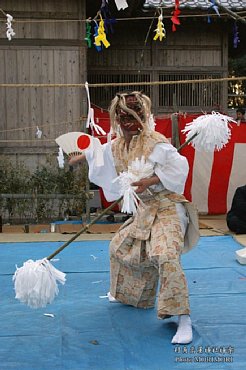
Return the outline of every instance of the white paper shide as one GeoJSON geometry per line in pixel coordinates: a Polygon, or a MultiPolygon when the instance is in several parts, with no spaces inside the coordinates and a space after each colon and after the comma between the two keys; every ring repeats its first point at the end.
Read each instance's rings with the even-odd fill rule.
{"type": "Polygon", "coordinates": [[[145,160],[144,156],[142,156],[141,159],[136,158],[128,167],[128,171],[121,172],[119,176],[114,180],[114,182],[118,181],[120,189],[120,193],[123,197],[123,201],[121,211],[124,213],[133,214],[137,212],[138,205],[141,201],[139,197],[135,191],[136,187],[132,186],[131,184],[144,178],[147,178],[152,176],[154,172],[153,166],[150,162],[145,160]]]}
{"type": "Polygon", "coordinates": [[[45,258],[44,259],[35,261],[31,260],[26,261],[21,268],[17,267],[16,271],[13,277],[15,292],[16,294],[15,298],[26,304],[32,308],[39,308],[44,307],[52,302],[59,292],[58,283],[65,284],[66,278],[65,279],[66,274],[62,272],[57,269],[45,258]]]}
{"type": "Polygon", "coordinates": [[[191,141],[192,145],[195,149],[199,151],[212,152],[215,150],[219,151],[229,142],[231,135],[231,130],[229,124],[231,122],[237,123],[230,117],[213,111],[211,114],[205,114],[195,119],[190,123],[187,124],[185,128],[182,132],[186,133],[186,140],[192,139],[191,141]]]}

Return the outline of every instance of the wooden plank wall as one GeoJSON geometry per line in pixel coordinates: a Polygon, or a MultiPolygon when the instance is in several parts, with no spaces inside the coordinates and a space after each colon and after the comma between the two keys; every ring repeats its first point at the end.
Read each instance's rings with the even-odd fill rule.
{"type": "MultiPolygon", "coordinates": [[[[115,26],[115,33],[108,36],[111,46],[99,53],[93,48],[88,51],[88,82],[114,82],[118,80],[122,82],[149,81],[159,81],[189,79],[218,77],[226,77],[228,68],[227,62],[228,46],[226,24],[215,23],[208,25],[204,19],[199,22],[188,20],[182,20],[182,25],[178,27],[177,32],[172,32],[170,24],[166,23],[167,36],[164,41],[153,41],[154,29],[157,24],[154,24],[149,32],[151,20],[136,21],[131,20],[118,22],[115,26]],[[150,32],[146,43],[146,34],[150,32]]],[[[213,94],[209,93],[214,98],[206,99],[204,106],[204,99],[195,105],[193,101],[187,95],[187,85],[174,85],[168,89],[156,86],[147,88],[153,102],[155,115],[165,112],[172,113],[172,97],[166,102],[162,98],[164,91],[170,95],[175,92],[179,108],[188,111],[199,111],[211,108],[211,104],[219,104],[223,110],[227,110],[227,83],[220,83],[212,86],[210,83],[205,86],[198,87],[194,84],[190,86],[188,94],[192,95],[199,94],[203,91],[214,89],[213,94]]],[[[96,104],[102,103],[103,108],[106,108],[106,103],[102,98],[103,96],[112,97],[118,89],[105,87],[93,91],[93,98],[96,104]]]]}
{"type": "MultiPolygon", "coordinates": [[[[7,13],[11,14],[15,20],[13,27],[16,34],[11,41],[6,40],[5,32],[0,32],[0,83],[55,83],[59,84],[72,83],[84,83],[86,79],[86,54],[87,46],[84,40],[85,23],[76,21],[80,19],[85,19],[85,1],[75,0],[63,0],[59,1],[43,0],[1,1],[1,7],[7,13]]],[[[23,160],[32,167],[45,163],[46,159],[45,153],[57,153],[57,148],[54,139],[61,134],[70,131],[74,131],[82,128],[85,121],[80,118],[86,115],[86,96],[84,90],[76,88],[43,88],[0,88],[1,119],[0,130],[0,153],[7,154],[17,161],[23,160]],[[41,141],[34,138],[38,127],[44,132],[41,141]]]]}

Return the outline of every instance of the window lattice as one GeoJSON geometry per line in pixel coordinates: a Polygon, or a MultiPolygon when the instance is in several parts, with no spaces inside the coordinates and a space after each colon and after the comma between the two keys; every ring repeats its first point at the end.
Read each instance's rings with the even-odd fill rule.
{"type": "Polygon", "coordinates": [[[92,84],[101,83],[105,84],[116,83],[137,83],[133,86],[108,86],[91,88],[90,91],[91,102],[96,105],[100,106],[102,108],[107,109],[111,101],[117,92],[122,91],[129,90],[131,91],[136,90],[140,91],[144,90],[144,92],[150,97],[151,87],[149,86],[139,86],[138,82],[150,81],[150,74],[140,74],[142,75],[134,74],[105,74],[105,72],[99,73],[95,74],[88,75],[88,82],[92,84]]]}
{"type": "MultiPolygon", "coordinates": [[[[159,107],[173,107],[174,103],[178,107],[187,107],[194,108],[196,107],[202,109],[206,107],[219,107],[221,103],[221,91],[222,91],[220,82],[203,82],[199,83],[176,84],[164,85],[159,85],[159,107]]],[[[219,78],[222,76],[218,74],[208,74],[200,74],[159,74],[159,81],[172,81],[191,80],[195,80],[213,78],[219,78]]]]}

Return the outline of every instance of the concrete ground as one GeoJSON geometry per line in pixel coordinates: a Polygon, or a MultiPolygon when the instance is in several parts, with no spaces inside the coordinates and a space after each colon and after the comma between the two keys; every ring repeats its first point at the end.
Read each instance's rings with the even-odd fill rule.
{"type": "MultiPolygon", "coordinates": [[[[0,232],[0,242],[28,242],[57,241],[67,241],[77,233],[81,229],[82,225],[76,224],[70,224],[56,225],[56,232],[50,232],[51,228],[50,224],[46,224],[42,225],[30,225],[28,234],[25,230],[24,225],[4,225],[2,234],[0,232]]],[[[226,224],[225,215],[217,215],[213,216],[209,215],[201,215],[199,219],[201,237],[202,236],[232,235],[235,240],[243,246],[246,247],[246,234],[240,235],[236,235],[228,230],[228,228],[226,224]]],[[[119,222],[114,224],[98,224],[92,225],[88,231],[80,235],[76,240],[110,240],[121,224],[119,222]]]]}

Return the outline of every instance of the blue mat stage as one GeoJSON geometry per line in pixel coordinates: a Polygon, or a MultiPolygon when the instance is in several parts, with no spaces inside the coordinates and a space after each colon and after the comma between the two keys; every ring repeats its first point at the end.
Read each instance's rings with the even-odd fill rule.
{"type": "Polygon", "coordinates": [[[53,262],[54,266],[68,275],[66,285],[60,287],[60,292],[54,303],[43,309],[34,310],[20,303],[14,297],[12,278],[16,265],[20,266],[28,259],[36,260],[45,257],[58,248],[62,243],[55,242],[43,243],[0,243],[0,285],[1,289],[0,306],[0,370],[14,369],[25,370],[162,370],[184,369],[244,370],[246,366],[245,339],[246,325],[246,267],[239,264],[235,258],[235,250],[242,248],[229,236],[201,237],[198,247],[182,257],[183,264],[189,285],[194,333],[193,343],[188,345],[174,345],[170,343],[176,328],[175,317],[162,321],[157,319],[155,309],[143,310],[122,305],[109,303],[106,298],[99,298],[107,293],[109,286],[109,274],[108,241],[93,241],[75,242],[57,256],[57,260],[53,262]]]}

